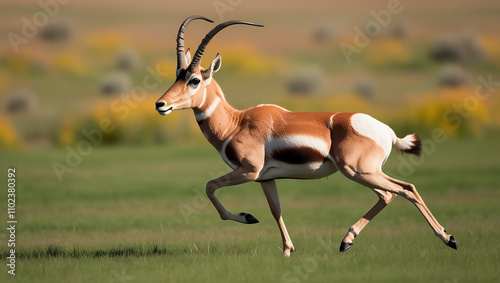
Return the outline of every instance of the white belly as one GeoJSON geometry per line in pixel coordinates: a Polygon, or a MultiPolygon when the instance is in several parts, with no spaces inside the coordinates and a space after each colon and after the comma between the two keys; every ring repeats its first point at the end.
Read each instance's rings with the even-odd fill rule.
{"type": "Polygon", "coordinates": [[[260,172],[257,181],[285,178],[300,179],[316,179],[325,177],[335,173],[338,169],[333,161],[327,160],[322,163],[317,162],[315,163],[291,164],[274,160],[265,163],[263,168],[260,172]]]}

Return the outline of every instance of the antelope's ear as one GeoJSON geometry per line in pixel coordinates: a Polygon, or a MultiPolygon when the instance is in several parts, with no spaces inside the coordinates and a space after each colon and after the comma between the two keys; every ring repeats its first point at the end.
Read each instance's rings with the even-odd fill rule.
{"type": "Polygon", "coordinates": [[[203,77],[205,80],[209,80],[213,75],[215,73],[220,69],[221,65],[221,57],[219,53],[218,52],[215,58],[212,62],[208,69],[202,71],[203,75],[203,77]]]}
{"type": "Polygon", "coordinates": [[[185,58],[186,66],[189,66],[191,61],[191,56],[190,49],[188,48],[185,54],[185,58]]]}

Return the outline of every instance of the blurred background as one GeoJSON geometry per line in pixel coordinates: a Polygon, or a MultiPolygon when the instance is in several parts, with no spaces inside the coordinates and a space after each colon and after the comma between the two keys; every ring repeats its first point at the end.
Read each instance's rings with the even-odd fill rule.
{"type": "MultiPolygon", "coordinates": [[[[201,66],[207,67],[218,51],[223,57],[223,67],[216,77],[230,103],[241,109],[261,103],[276,103],[292,110],[313,111],[355,111],[366,112],[393,126],[400,135],[414,130],[424,136],[431,134],[433,129],[442,128],[453,138],[468,137],[482,138],[496,136],[500,125],[498,85],[490,85],[481,90],[487,95],[477,98],[476,89],[482,81],[500,81],[500,35],[498,31],[500,3],[491,0],[442,2],[430,1],[386,1],[352,2],[316,1],[312,4],[301,1],[288,1],[286,5],[267,1],[192,1],[187,5],[166,1],[51,1],[37,3],[33,1],[2,1],[0,10],[2,39],[0,49],[0,148],[7,149],[62,147],[87,139],[82,130],[98,129],[101,119],[110,119],[114,130],[104,134],[102,145],[144,145],[204,142],[190,111],[177,112],[163,118],[154,111],[154,102],[175,80],[175,38],[180,23],[191,14],[203,14],[218,23],[225,20],[240,19],[265,24],[265,29],[239,26],[226,29],[210,43],[201,66]]],[[[203,36],[215,25],[196,20],[186,30],[186,46],[195,50],[203,36]]]]}
{"type": "MultiPolygon", "coordinates": [[[[294,266],[303,267],[302,259],[318,259],[318,272],[311,273],[311,282],[358,280],[378,282],[416,281],[453,282],[498,282],[500,171],[500,32],[500,4],[499,0],[413,1],[378,0],[370,1],[255,1],[233,0],[187,1],[4,0],[0,1],[0,152],[1,176],[6,176],[7,167],[16,167],[18,242],[21,282],[125,282],[117,274],[126,274],[142,282],[158,282],[170,278],[172,282],[220,282],[220,270],[230,270],[227,282],[278,282],[294,266]],[[262,222],[257,226],[221,221],[205,194],[205,183],[228,172],[228,168],[202,135],[190,109],[160,117],[153,104],[175,81],[177,31],[183,19],[200,13],[216,22],[194,21],[186,28],[185,45],[194,51],[206,33],[218,23],[236,18],[266,25],[262,28],[238,25],[225,29],[211,41],[200,64],[206,68],[219,51],[222,57],[222,69],[214,76],[231,104],[239,110],[263,103],[274,103],[295,111],[354,111],[367,113],[391,126],[400,137],[416,131],[425,142],[422,158],[393,153],[384,168],[388,175],[414,183],[436,218],[457,238],[460,251],[456,253],[441,243],[432,233],[419,212],[403,198],[396,198],[357,241],[357,247],[338,260],[338,244],[349,227],[376,202],[375,194],[339,174],[317,181],[278,180],[286,224],[299,251],[287,262],[278,257],[280,241],[276,225],[262,192],[254,182],[223,190],[219,198],[231,213],[249,212],[262,222]],[[317,258],[318,240],[334,247],[317,258]]],[[[0,255],[5,260],[9,252],[6,244],[1,244],[0,255]]],[[[7,244],[7,229],[0,230],[0,240],[7,244]]],[[[0,203],[6,204],[7,191],[0,192],[0,203]]]]}

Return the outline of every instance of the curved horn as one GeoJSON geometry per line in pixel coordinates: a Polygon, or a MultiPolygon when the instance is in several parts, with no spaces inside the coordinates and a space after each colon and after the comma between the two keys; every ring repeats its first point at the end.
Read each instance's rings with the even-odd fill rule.
{"type": "Polygon", "coordinates": [[[227,27],[231,25],[238,24],[242,24],[260,27],[263,27],[263,25],[258,24],[250,22],[234,20],[233,21],[229,21],[219,24],[208,33],[207,34],[198,47],[198,48],[189,67],[189,72],[193,72],[199,67],[201,60],[202,57],[206,47],[210,41],[218,32],[227,27]]]}
{"type": "Polygon", "coordinates": [[[184,20],[179,29],[177,37],[177,69],[186,67],[184,45],[184,34],[186,27],[192,20],[201,19],[213,23],[213,21],[205,17],[198,15],[194,15],[184,20]]]}

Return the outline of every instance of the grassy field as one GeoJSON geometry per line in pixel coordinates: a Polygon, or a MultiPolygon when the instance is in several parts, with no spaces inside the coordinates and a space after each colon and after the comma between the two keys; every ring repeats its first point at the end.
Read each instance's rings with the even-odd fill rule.
{"type": "MultiPolygon", "coordinates": [[[[204,194],[204,183],[227,170],[214,150],[205,145],[192,144],[176,146],[133,148],[97,148],[59,182],[51,167],[53,161],[63,162],[67,153],[64,149],[13,151],[1,152],[2,181],[9,166],[17,167],[17,268],[15,277],[6,273],[7,235],[5,228],[1,230],[2,282],[59,282],[336,282],[342,280],[380,282],[406,281],[411,282],[498,282],[500,275],[498,270],[500,246],[500,186],[498,178],[500,171],[498,139],[470,140],[451,140],[438,146],[434,154],[423,157],[424,161],[407,180],[414,183],[436,218],[458,240],[458,251],[448,248],[433,233],[417,210],[408,202],[399,197],[365,228],[349,251],[340,255],[338,250],[340,242],[350,226],[360,218],[376,201],[375,194],[338,174],[322,180],[302,181],[283,180],[278,182],[284,217],[296,249],[290,258],[282,258],[279,232],[259,186],[254,183],[222,189],[219,195],[222,203],[232,212],[249,212],[261,221],[258,225],[248,225],[222,221],[204,194]]],[[[401,156],[394,152],[384,170],[396,178],[401,156]]],[[[5,205],[6,190],[0,196],[5,205]]]]}
{"type": "MultiPolygon", "coordinates": [[[[500,282],[500,223],[500,92],[497,85],[500,75],[499,1],[489,0],[442,2],[428,0],[400,2],[404,10],[391,16],[391,23],[348,62],[339,45],[354,42],[357,28],[373,20],[373,13],[387,8],[388,0],[369,1],[360,6],[358,2],[319,1],[313,4],[306,1],[197,1],[188,6],[168,1],[121,1],[120,6],[113,2],[89,0],[61,4],[49,23],[61,23],[70,28],[71,36],[63,42],[51,42],[32,36],[16,50],[9,40],[0,41],[0,182],[5,185],[0,193],[0,246],[1,282],[369,282],[500,282]],[[183,18],[201,13],[218,23],[235,18],[265,24],[263,29],[242,27],[227,29],[211,42],[202,62],[205,68],[219,51],[224,59],[216,78],[231,104],[240,109],[263,103],[276,103],[292,110],[360,111],[371,114],[391,125],[397,131],[411,129],[426,137],[434,128],[456,129],[447,134],[458,137],[436,145],[408,168],[410,158],[394,152],[384,168],[388,175],[413,183],[436,218],[457,239],[458,251],[448,248],[434,234],[416,208],[400,196],[367,226],[346,253],[339,254],[339,245],[347,230],[377,202],[374,193],[338,173],[325,179],[308,181],[278,180],[284,220],[297,251],[289,258],[282,258],[280,233],[259,185],[254,183],[219,190],[219,199],[232,213],[247,212],[261,221],[256,226],[221,220],[204,193],[206,183],[229,170],[203,138],[191,113],[174,113],[162,120],[153,109],[154,101],[175,81],[175,35],[183,18]],[[142,87],[151,67],[161,76],[156,87],[148,90],[149,97],[128,108],[132,114],[124,121],[107,103],[128,101],[131,91],[108,98],[102,91],[102,80],[119,71],[116,67],[118,53],[130,49],[137,52],[138,68],[125,71],[133,86],[142,87]],[[431,51],[448,36],[455,42],[470,42],[482,55],[456,64],[464,73],[463,87],[444,92],[439,82],[448,65],[431,60],[431,51]],[[81,140],[81,132],[107,116],[115,119],[117,142],[101,144],[59,180],[52,167],[53,162],[67,163],[68,146],[74,149],[81,140]],[[16,167],[16,277],[7,273],[7,176],[7,168],[16,167]],[[320,79],[316,90],[293,97],[287,83],[292,77],[312,70],[320,79]],[[452,117],[446,111],[474,102],[476,88],[484,85],[479,78],[494,82],[491,98],[480,98],[480,105],[452,117]],[[32,105],[24,112],[8,113],[5,106],[18,91],[26,89],[32,105]],[[362,95],[355,87],[367,77],[374,93],[362,95]],[[231,4],[222,14],[217,4],[231,4]],[[315,36],[323,31],[327,37],[320,41],[315,36]],[[403,32],[399,37],[393,33],[399,27],[403,32]]],[[[35,1],[2,1],[0,34],[22,34],[27,21],[39,21],[43,7],[35,1]]],[[[213,25],[200,21],[189,25],[185,45],[193,51],[213,25]]]]}

